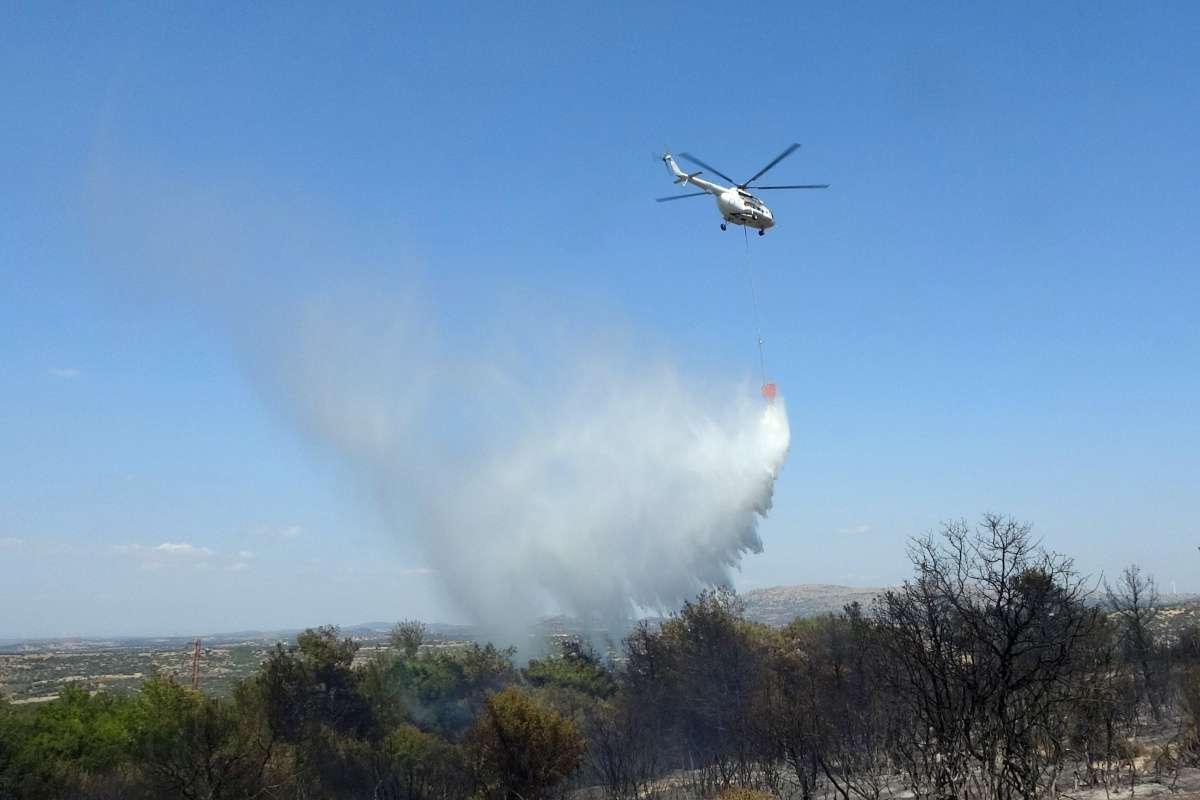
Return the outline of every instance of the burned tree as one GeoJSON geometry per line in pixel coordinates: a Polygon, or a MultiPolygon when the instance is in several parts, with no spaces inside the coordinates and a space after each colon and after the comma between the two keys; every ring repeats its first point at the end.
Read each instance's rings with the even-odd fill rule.
{"type": "Polygon", "coordinates": [[[802,798],[812,797],[822,779],[840,800],[877,800],[885,791],[892,767],[889,750],[898,722],[892,695],[879,689],[887,669],[874,627],[857,604],[851,604],[841,615],[795,621],[785,629],[773,664],[772,679],[777,685],[778,701],[771,703],[764,714],[781,758],[787,763],[802,798]]]}
{"type": "Polygon", "coordinates": [[[878,601],[873,614],[892,665],[891,684],[912,725],[907,737],[898,737],[898,753],[919,797],[947,798],[975,794],[1000,800],[1037,797],[1052,791],[1065,747],[1064,715],[1078,695],[1085,668],[1084,656],[1099,613],[1083,603],[1087,592],[1070,559],[1043,550],[1031,537],[1029,526],[995,515],[986,515],[974,534],[965,523],[947,524],[939,536],[915,540],[909,551],[917,576],[878,601]]]}
{"type": "Polygon", "coordinates": [[[1140,568],[1135,564],[1125,568],[1115,588],[1105,582],[1106,601],[1110,612],[1118,623],[1122,656],[1134,671],[1139,700],[1148,705],[1154,720],[1161,720],[1166,680],[1158,663],[1152,626],[1158,614],[1158,593],[1154,578],[1141,572],[1140,568]]]}
{"type": "Polygon", "coordinates": [[[657,719],[669,752],[663,766],[688,770],[704,791],[736,785],[769,785],[775,780],[778,758],[763,753],[763,715],[756,713],[767,675],[770,630],[742,618],[736,596],[727,590],[706,591],[662,624],[658,632],[641,628],[627,640],[626,687],[637,707],[657,719]]]}

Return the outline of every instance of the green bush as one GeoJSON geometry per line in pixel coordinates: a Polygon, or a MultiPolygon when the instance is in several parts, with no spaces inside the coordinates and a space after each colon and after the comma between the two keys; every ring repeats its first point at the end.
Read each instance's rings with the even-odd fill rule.
{"type": "Polygon", "coordinates": [[[464,745],[484,797],[497,800],[539,800],[579,768],[587,744],[573,722],[553,711],[541,708],[526,691],[516,687],[510,687],[486,699],[483,711],[469,730],[464,745]]]}

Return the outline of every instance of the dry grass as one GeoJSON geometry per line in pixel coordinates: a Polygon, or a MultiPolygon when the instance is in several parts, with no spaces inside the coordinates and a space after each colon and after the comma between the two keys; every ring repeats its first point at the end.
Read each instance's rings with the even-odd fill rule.
{"type": "Polygon", "coordinates": [[[728,788],[718,794],[717,800],[773,800],[771,795],[757,790],[742,788],[728,788]]]}

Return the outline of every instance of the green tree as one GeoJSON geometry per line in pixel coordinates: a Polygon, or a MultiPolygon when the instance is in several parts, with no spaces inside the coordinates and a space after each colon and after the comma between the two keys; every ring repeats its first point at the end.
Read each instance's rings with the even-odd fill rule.
{"type": "Polygon", "coordinates": [[[547,796],[549,791],[577,770],[582,761],[586,743],[573,722],[553,711],[541,708],[526,691],[516,687],[510,687],[486,699],[482,712],[467,734],[464,744],[483,796],[500,800],[538,800],[547,796]]]}
{"type": "Polygon", "coordinates": [[[450,650],[424,652],[413,658],[398,657],[389,653],[368,663],[362,672],[361,688],[380,722],[388,729],[407,721],[451,739],[459,739],[482,708],[486,696],[516,681],[517,673],[512,663],[513,650],[472,643],[467,646],[450,650]]]}
{"type": "Polygon", "coordinates": [[[387,782],[392,796],[406,800],[450,800],[465,796],[470,788],[467,782],[466,767],[459,749],[437,736],[423,732],[411,725],[403,725],[391,732],[382,743],[387,766],[387,782]]]}
{"type": "Polygon", "coordinates": [[[0,737],[0,791],[7,791],[10,796],[33,800],[78,795],[93,781],[102,781],[122,769],[127,762],[130,739],[130,701],[105,694],[92,695],[77,684],[67,684],[57,699],[34,708],[12,709],[5,717],[0,737]]]}
{"type": "Polygon", "coordinates": [[[172,678],[156,676],[143,683],[137,699],[131,750],[153,784],[165,795],[193,800],[217,800],[252,796],[263,788],[266,769],[272,754],[272,742],[252,720],[243,716],[234,704],[204,696],[180,685],[172,678]]]}
{"type": "Polygon", "coordinates": [[[309,629],[298,635],[296,647],[276,646],[255,679],[263,710],[274,733],[283,740],[297,744],[313,733],[315,727],[326,726],[340,734],[365,735],[374,724],[370,706],[359,690],[360,677],[352,667],[358,645],[350,638],[340,638],[340,630],[332,625],[316,629],[309,629]]]}
{"type": "Polygon", "coordinates": [[[13,786],[16,777],[14,765],[19,745],[22,738],[15,717],[11,712],[7,702],[0,696],[0,798],[11,798],[15,793],[13,786]]]}
{"type": "Polygon", "coordinates": [[[358,647],[350,638],[342,638],[337,627],[328,626],[300,633],[294,647],[276,646],[255,677],[239,688],[238,699],[245,716],[257,720],[266,740],[287,745],[277,762],[278,780],[293,782],[301,789],[321,786],[321,776],[331,774],[326,762],[331,758],[337,762],[340,745],[331,747],[329,743],[378,736],[382,729],[362,688],[362,674],[352,666],[358,647]]]}
{"type": "Polygon", "coordinates": [[[459,800],[470,795],[472,788],[459,748],[434,735],[423,732],[411,725],[401,725],[381,739],[367,740],[339,737],[326,730],[322,740],[321,787],[333,797],[358,798],[370,797],[382,800],[459,800]]]}
{"type": "Polygon", "coordinates": [[[612,698],[618,688],[612,673],[591,646],[576,639],[569,638],[559,642],[559,654],[542,659],[532,659],[523,671],[524,678],[533,687],[555,687],[574,691],[593,698],[602,699],[612,698]]]}

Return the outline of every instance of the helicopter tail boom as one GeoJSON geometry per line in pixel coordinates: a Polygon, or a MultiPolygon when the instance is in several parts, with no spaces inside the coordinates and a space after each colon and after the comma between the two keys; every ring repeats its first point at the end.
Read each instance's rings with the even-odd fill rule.
{"type": "Polygon", "coordinates": [[[675,179],[674,183],[678,185],[691,184],[708,193],[719,194],[724,188],[703,180],[698,180],[697,176],[702,175],[701,171],[687,173],[680,169],[671,154],[668,152],[663,155],[662,159],[675,179]]]}

